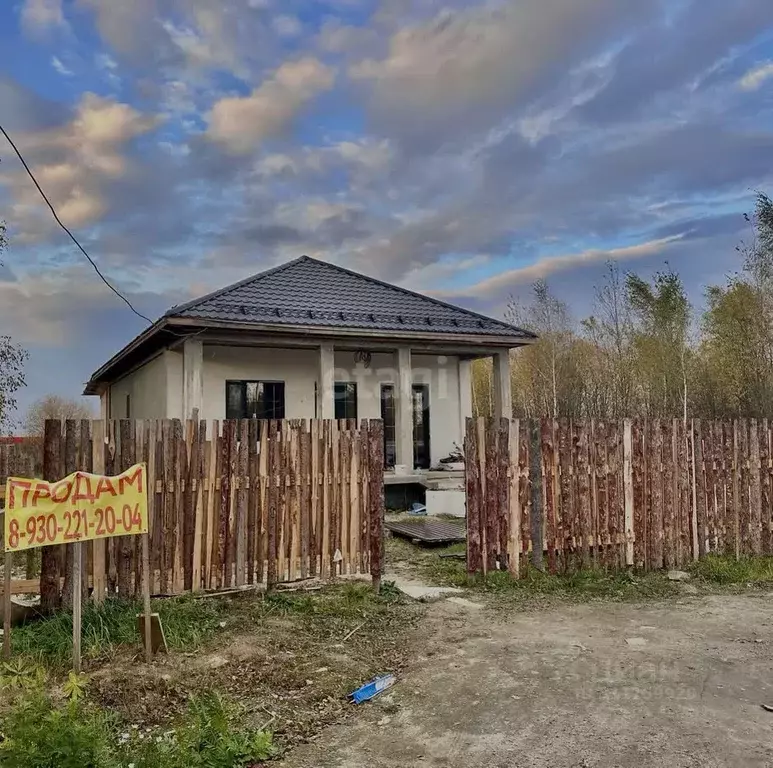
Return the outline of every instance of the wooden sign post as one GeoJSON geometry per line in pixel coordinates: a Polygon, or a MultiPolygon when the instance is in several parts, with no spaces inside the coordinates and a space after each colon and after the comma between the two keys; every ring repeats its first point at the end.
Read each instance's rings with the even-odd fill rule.
{"type": "Polygon", "coordinates": [[[147,663],[151,663],[153,655],[152,632],[151,598],[150,575],[149,540],[149,532],[142,535],[142,562],[143,584],[144,610],[144,632],[145,658],[147,663]]]}
{"type": "Polygon", "coordinates": [[[4,561],[4,588],[3,597],[4,609],[3,613],[4,617],[3,656],[5,660],[9,660],[11,653],[11,620],[12,614],[11,591],[12,569],[13,555],[9,552],[5,552],[4,561]]]}
{"type": "MultiPolygon", "coordinates": [[[[150,586],[148,560],[148,501],[147,472],[144,464],[136,464],[115,477],[80,472],[76,472],[56,482],[10,477],[7,482],[4,533],[5,567],[4,612],[4,654],[10,655],[11,587],[11,561],[13,552],[50,545],[71,543],[73,547],[73,667],[77,674],[81,669],[81,649],[83,542],[119,536],[142,535],[146,621],[145,631],[146,641],[150,631],[150,586]]],[[[147,642],[146,647],[152,654],[152,645],[147,642]]]]}

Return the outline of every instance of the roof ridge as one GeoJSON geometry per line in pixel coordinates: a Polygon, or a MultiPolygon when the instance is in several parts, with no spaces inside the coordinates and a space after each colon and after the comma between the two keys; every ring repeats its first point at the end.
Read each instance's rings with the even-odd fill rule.
{"type": "Polygon", "coordinates": [[[251,275],[236,282],[228,285],[179,305],[172,306],[165,314],[165,317],[177,315],[181,312],[192,308],[199,304],[225,295],[237,289],[254,281],[272,274],[282,271],[290,266],[305,260],[317,261],[305,255],[304,255],[251,275]]]}
{"type": "Polygon", "coordinates": [[[354,271],[342,266],[311,257],[305,256],[307,260],[330,267],[400,293],[423,299],[442,307],[467,314],[479,320],[496,323],[509,329],[521,331],[527,336],[536,338],[536,335],[529,331],[518,327],[504,321],[499,320],[468,309],[407,288],[389,283],[363,273],[354,271]]]}

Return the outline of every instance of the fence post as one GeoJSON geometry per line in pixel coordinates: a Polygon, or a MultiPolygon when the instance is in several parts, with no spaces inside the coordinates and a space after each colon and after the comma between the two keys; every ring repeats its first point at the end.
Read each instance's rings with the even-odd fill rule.
{"type": "Polygon", "coordinates": [[[543,535],[542,530],[543,508],[541,448],[540,419],[530,419],[530,469],[531,491],[531,519],[532,565],[538,570],[543,570],[543,535]]]}
{"type": "Polygon", "coordinates": [[[370,526],[371,572],[373,589],[377,594],[380,590],[384,553],[383,528],[384,504],[384,479],[383,475],[384,459],[384,429],[383,420],[370,420],[369,436],[370,484],[369,494],[370,506],[370,526]]]}
{"type": "MultiPolygon", "coordinates": [[[[60,602],[59,567],[59,555],[57,546],[46,546],[41,548],[41,575],[40,580],[41,602],[41,613],[50,614],[59,608],[60,602]]],[[[44,455],[43,478],[47,481],[55,481],[61,479],[60,469],[61,425],[60,420],[46,420],[44,431],[44,455]]]]}
{"type": "Polygon", "coordinates": [[[624,494],[626,557],[626,566],[634,566],[634,522],[633,478],[632,455],[633,446],[632,431],[632,423],[630,419],[624,419],[623,455],[624,475],[624,494]]]}

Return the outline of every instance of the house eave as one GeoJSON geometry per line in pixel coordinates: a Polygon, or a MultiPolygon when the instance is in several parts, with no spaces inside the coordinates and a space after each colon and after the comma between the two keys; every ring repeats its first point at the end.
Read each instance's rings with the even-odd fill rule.
{"type": "Polygon", "coordinates": [[[83,395],[100,395],[122,372],[116,370],[132,356],[137,358],[124,367],[135,368],[162,348],[168,348],[188,336],[201,334],[207,331],[226,331],[249,334],[271,335],[278,338],[309,337],[316,340],[357,339],[371,339],[381,342],[389,341],[444,344],[448,347],[458,347],[460,352],[477,348],[515,348],[533,343],[536,339],[532,337],[517,337],[508,335],[402,331],[389,330],[261,323],[238,323],[190,317],[173,317],[165,316],[146,329],[92,374],[83,391],[83,395]]]}
{"type": "Polygon", "coordinates": [[[457,344],[461,347],[470,345],[515,348],[533,343],[537,337],[520,337],[504,334],[488,334],[405,331],[376,329],[302,325],[259,323],[238,323],[231,321],[225,321],[183,317],[166,319],[170,324],[176,326],[239,331],[291,336],[303,335],[323,339],[348,338],[371,338],[383,340],[410,341],[424,342],[435,341],[450,344],[457,344]]]}

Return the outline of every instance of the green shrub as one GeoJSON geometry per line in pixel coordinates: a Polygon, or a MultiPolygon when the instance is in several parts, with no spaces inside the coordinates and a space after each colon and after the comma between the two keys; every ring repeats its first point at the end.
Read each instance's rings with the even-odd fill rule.
{"type": "Polygon", "coordinates": [[[136,768],[240,768],[271,757],[274,753],[271,734],[255,729],[235,730],[232,724],[245,715],[240,707],[227,702],[217,694],[211,693],[192,699],[186,716],[175,729],[160,733],[132,731],[121,736],[121,765],[132,765],[136,768]]]}
{"type": "Polygon", "coordinates": [[[5,718],[2,724],[3,741],[0,745],[0,765],[4,768],[117,768],[118,764],[110,754],[112,724],[108,717],[98,712],[87,710],[74,700],[61,707],[54,706],[49,698],[40,691],[34,691],[19,699],[5,718]]]}

